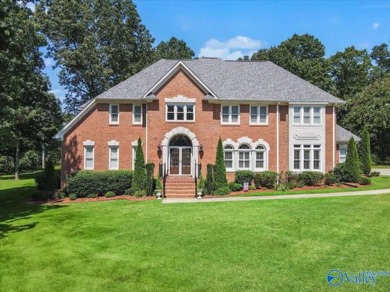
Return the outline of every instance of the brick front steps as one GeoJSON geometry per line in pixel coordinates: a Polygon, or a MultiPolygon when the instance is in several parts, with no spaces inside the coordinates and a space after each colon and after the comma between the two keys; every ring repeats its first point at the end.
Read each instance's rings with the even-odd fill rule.
{"type": "Polygon", "coordinates": [[[166,183],[165,194],[166,198],[194,198],[195,196],[195,183],[194,178],[190,177],[191,176],[186,177],[180,176],[181,177],[169,176],[166,179],[166,183]]]}

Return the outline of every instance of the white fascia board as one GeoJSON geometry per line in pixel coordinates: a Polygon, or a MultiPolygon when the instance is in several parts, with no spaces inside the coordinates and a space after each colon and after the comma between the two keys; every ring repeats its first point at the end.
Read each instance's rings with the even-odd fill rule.
{"type": "Polygon", "coordinates": [[[62,141],[65,134],[78,122],[96,105],[96,100],[94,99],[86,106],[68,123],[56,134],[53,138],[57,140],[62,141]]]}
{"type": "Polygon", "coordinates": [[[193,79],[194,80],[209,93],[210,93],[216,98],[218,98],[216,94],[202,81],[181,61],[180,61],[169,71],[151,88],[144,94],[143,99],[147,97],[150,92],[154,93],[154,91],[164,84],[173,74],[177,72],[180,67],[182,67],[193,79]]]}
{"type": "Polygon", "coordinates": [[[331,103],[327,102],[312,102],[308,101],[306,102],[289,102],[290,105],[328,105],[331,103]]]}

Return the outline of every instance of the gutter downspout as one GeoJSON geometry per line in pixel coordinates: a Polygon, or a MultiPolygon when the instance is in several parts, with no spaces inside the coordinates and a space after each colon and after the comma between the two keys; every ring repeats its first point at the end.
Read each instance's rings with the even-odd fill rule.
{"type": "Polygon", "coordinates": [[[147,105],[148,105],[146,102],[145,107],[145,144],[146,142],[145,149],[145,160],[147,164],[148,162],[148,114],[147,105]]]}
{"type": "Polygon", "coordinates": [[[279,121],[280,117],[279,110],[279,105],[280,103],[278,101],[277,106],[277,121],[276,128],[277,126],[276,132],[277,130],[276,145],[276,172],[279,173],[279,121]]]}
{"type": "Polygon", "coordinates": [[[335,136],[335,128],[336,124],[335,119],[336,115],[335,114],[335,105],[333,106],[332,119],[332,168],[336,167],[335,166],[335,143],[336,145],[335,136]]]}

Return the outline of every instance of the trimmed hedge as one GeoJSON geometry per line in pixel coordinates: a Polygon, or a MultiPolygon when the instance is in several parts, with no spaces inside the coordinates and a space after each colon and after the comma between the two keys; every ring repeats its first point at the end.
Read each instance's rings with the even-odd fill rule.
{"type": "Polygon", "coordinates": [[[235,182],[243,185],[246,182],[248,182],[250,186],[251,185],[254,178],[254,174],[252,171],[248,170],[240,170],[235,172],[235,182]]]}
{"type": "Polygon", "coordinates": [[[86,197],[90,194],[94,194],[103,195],[109,191],[113,191],[115,194],[120,195],[125,193],[125,190],[131,187],[132,172],[124,170],[120,170],[116,171],[79,171],[73,176],[68,179],[68,184],[67,193],[76,193],[78,197],[86,197]]]}
{"type": "Polygon", "coordinates": [[[304,185],[309,186],[316,186],[321,184],[324,178],[324,174],[320,172],[314,171],[304,171],[298,175],[298,182],[300,182],[304,185]]]}
{"type": "Polygon", "coordinates": [[[254,179],[255,187],[258,188],[265,187],[269,189],[273,189],[276,186],[278,178],[278,173],[273,171],[263,171],[265,172],[256,173],[254,177],[254,179]]]}
{"type": "Polygon", "coordinates": [[[230,190],[234,192],[239,191],[241,191],[243,189],[243,185],[239,183],[234,182],[230,182],[229,185],[230,190]]]}

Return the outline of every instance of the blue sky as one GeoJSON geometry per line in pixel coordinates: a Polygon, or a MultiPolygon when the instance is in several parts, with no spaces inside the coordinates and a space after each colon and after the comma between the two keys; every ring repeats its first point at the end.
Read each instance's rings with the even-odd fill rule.
{"type": "MultiPolygon", "coordinates": [[[[225,59],[236,59],[241,56],[251,54],[261,48],[266,48],[276,45],[290,37],[295,33],[300,34],[309,33],[320,39],[326,48],[326,55],[329,56],[349,46],[353,45],[360,49],[366,49],[370,51],[373,46],[383,43],[390,43],[390,1],[160,1],[136,0],[137,9],[143,22],[155,39],[155,44],[174,36],[185,41],[195,52],[196,56],[204,56],[219,57],[225,59]]],[[[52,60],[46,60],[47,67],[45,71],[52,83],[52,90],[61,100],[66,93],[58,84],[58,70],[51,69],[52,60]]]]}

